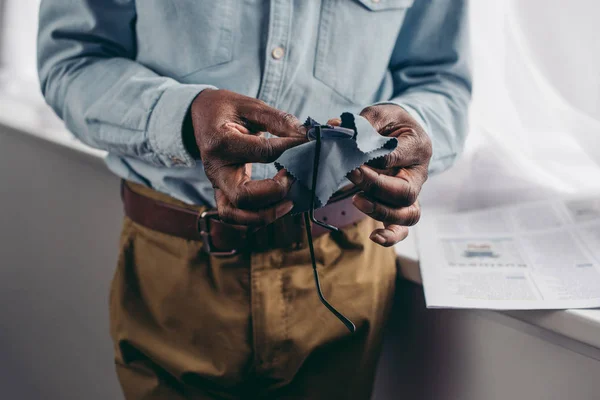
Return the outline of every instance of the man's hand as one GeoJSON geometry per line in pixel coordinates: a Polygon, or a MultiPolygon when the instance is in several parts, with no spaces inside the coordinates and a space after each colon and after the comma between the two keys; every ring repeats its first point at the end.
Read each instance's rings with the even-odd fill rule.
{"type": "Polygon", "coordinates": [[[208,89],[198,94],[191,107],[191,117],[195,139],[207,176],[215,189],[215,198],[220,219],[227,222],[243,225],[266,225],[288,213],[293,207],[292,202],[284,199],[293,181],[283,169],[274,178],[255,181],[250,180],[250,163],[265,163],[274,162],[285,150],[306,141],[301,124],[294,116],[268,106],[262,101],[225,90],[214,90],[208,89]],[[267,139],[260,133],[268,131],[277,137],[267,139]]]}
{"type": "Polygon", "coordinates": [[[384,229],[378,229],[372,232],[369,239],[383,246],[391,246],[406,238],[408,234],[408,227],[416,224],[420,217],[420,207],[417,199],[422,186],[427,179],[429,162],[432,155],[432,146],[430,138],[419,124],[402,107],[395,105],[378,105],[365,108],[361,113],[375,128],[383,136],[397,137],[398,147],[387,156],[352,171],[348,176],[349,180],[363,191],[355,196],[353,202],[357,208],[371,217],[384,223],[384,229]]]}

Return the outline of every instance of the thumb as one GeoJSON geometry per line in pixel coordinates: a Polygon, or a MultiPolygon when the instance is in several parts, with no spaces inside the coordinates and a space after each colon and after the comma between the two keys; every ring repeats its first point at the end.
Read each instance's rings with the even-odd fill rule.
{"type": "Polygon", "coordinates": [[[271,107],[261,102],[257,101],[245,106],[242,115],[247,122],[259,131],[265,131],[280,137],[297,137],[304,136],[306,131],[302,124],[294,115],[271,107]]]}

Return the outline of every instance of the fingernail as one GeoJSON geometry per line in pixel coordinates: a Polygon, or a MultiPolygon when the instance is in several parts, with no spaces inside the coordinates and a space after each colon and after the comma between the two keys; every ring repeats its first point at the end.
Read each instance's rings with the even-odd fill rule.
{"type": "Polygon", "coordinates": [[[370,239],[376,243],[382,245],[386,243],[386,239],[379,233],[374,233],[370,235],[370,239]]]}
{"type": "Polygon", "coordinates": [[[387,229],[385,229],[379,233],[384,238],[386,242],[394,240],[393,239],[394,233],[391,231],[387,229]]]}
{"type": "Polygon", "coordinates": [[[277,177],[281,185],[289,190],[293,182],[292,183],[291,177],[287,174],[282,174],[277,177]]]}
{"type": "Polygon", "coordinates": [[[361,169],[359,168],[358,168],[350,172],[351,179],[355,184],[359,184],[362,182],[363,178],[363,174],[361,169]]]}
{"type": "Polygon", "coordinates": [[[294,206],[293,202],[289,201],[286,201],[276,207],[276,218],[280,218],[287,214],[292,210],[294,206]]]}
{"type": "Polygon", "coordinates": [[[225,124],[225,127],[236,130],[243,134],[249,134],[250,132],[251,131],[244,126],[236,123],[230,122],[229,122],[225,124]]]}
{"type": "Polygon", "coordinates": [[[375,208],[375,204],[362,196],[356,194],[353,198],[353,204],[362,211],[367,214],[370,214],[374,212],[375,208]]]}

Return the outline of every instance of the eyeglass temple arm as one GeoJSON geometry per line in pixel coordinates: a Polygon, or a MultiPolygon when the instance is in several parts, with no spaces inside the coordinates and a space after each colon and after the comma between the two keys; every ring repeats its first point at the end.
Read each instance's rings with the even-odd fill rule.
{"type": "Polygon", "coordinates": [[[351,321],[336,309],[326,300],[322,292],[319,276],[317,270],[316,260],[314,251],[314,247],[312,239],[312,235],[309,216],[305,211],[304,216],[304,220],[306,228],[307,236],[313,269],[313,272],[317,290],[318,295],[320,300],[330,312],[332,312],[346,327],[352,334],[356,331],[356,327],[352,321],[351,321]]]}
{"type": "Polygon", "coordinates": [[[329,225],[317,220],[314,216],[315,201],[319,162],[320,162],[321,138],[321,131],[320,127],[316,127],[316,137],[317,141],[315,150],[312,183],[310,207],[309,212],[304,213],[304,220],[307,236],[315,281],[318,295],[320,300],[330,312],[332,312],[346,327],[353,334],[356,330],[355,324],[333,307],[325,298],[322,292],[316,262],[310,221],[327,229],[334,231],[338,231],[339,229],[333,226],[329,225]]]}

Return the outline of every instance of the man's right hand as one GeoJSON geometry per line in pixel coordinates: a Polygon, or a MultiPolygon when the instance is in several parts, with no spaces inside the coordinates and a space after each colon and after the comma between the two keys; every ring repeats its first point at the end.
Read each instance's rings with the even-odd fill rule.
{"type": "Polygon", "coordinates": [[[284,199],[294,180],[283,170],[270,179],[260,180],[250,180],[250,163],[269,163],[275,161],[285,150],[307,141],[301,123],[292,115],[270,107],[262,101],[226,90],[206,89],[197,96],[191,107],[191,117],[195,139],[207,176],[215,189],[215,198],[220,219],[230,223],[242,225],[266,225],[288,213],[293,207],[293,202],[284,199]],[[264,137],[263,132],[268,132],[276,136],[271,138],[264,137]]]}

